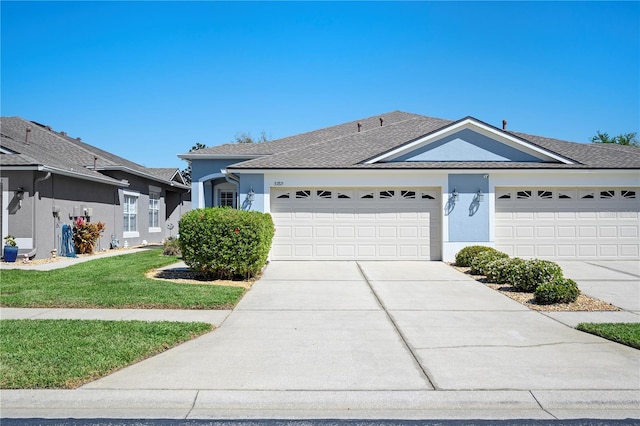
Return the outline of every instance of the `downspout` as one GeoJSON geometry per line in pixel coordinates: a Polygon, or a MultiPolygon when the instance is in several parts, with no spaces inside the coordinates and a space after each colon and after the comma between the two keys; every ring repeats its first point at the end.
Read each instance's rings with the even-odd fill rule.
{"type": "Polygon", "coordinates": [[[236,186],[236,209],[238,209],[240,205],[239,201],[240,197],[240,192],[239,177],[229,172],[228,173],[226,169],[221,170],[221,171],[224,175],[226,181],[236,186]]]}
{"type": "Polygon", "coordinates": [[[37,234],[36,230],[37,222],[36,224],[37,201],[39,197],[39,191],[37,187],[39,183],[45,181],[51,177],[51,172],[47,172],[45,176],[38,178],[34,179],[33,190],[33,198],[32,221],[32,250],[24,255],[30,259],[36,256],[37,252],[37,240],[36,238],[37,234]],[[36,197],[36,193],[38,194],[36,197]]]}

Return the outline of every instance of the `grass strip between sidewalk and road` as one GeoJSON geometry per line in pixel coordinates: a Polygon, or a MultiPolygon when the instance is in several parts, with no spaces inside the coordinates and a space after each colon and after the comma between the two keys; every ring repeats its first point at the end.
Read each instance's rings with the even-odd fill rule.
{"type": "Polygon", "coordinates": [[[81,320],[1,320],[0,325],[0,389],[75,388],[126,366],[154,355],[214,329],[212,325],[204,323],[81,320]]]}
{"type": "Polygon", "coordinates": [[[609,340],[629,346],[640,350],[640,323],[579,323],[576,329],[599,336],[609,340]]]}
{"type": "Polygon", "coordinates": [[[49,271],[21,270],[12,269],[0,271],[0,306],[7,307],[38,308],[111,308],[156,309],[229,309],[235,306],[244,293],[244,288],[212,285],[182,284],[156,280],[145,277],[147,271],[178,262],[175,256],[163,256],[160,249],[151,249],[135,253],[97,259],[63,268],[49,271]]]}

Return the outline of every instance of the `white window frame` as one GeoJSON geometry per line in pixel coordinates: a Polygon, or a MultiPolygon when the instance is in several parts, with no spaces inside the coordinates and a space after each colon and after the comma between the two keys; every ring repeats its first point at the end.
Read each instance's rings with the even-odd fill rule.
{"type": "Polygon", "coordinates": [[[237,199],[236,191],[232,189],[218,189],[218,206],[221,207],[226,207],[223,203],[223,193],[227,194],[231,194],[231,204],[230,206],[226,205],[229,207],[236,208],[236,197],[237,199]]]}
{"type": "Polygon", "coordinates": [[[138,229],[138,204],[140,193],[125,190],[123,193],[123,238],[136,238],[140,236],[138,229]],[[126,201],[128,197],[135,199],[135,213],[135,221],[134,223],[136,231],[125,231],[125,214],[131,214],[131,212],[127,212],[126,210],[128,206],[126,201]]]}
{"type": "Polygon", "coordinates": [[[160,207],[161,193],[161,189],[157,187],[149,186],[149,224],[148,233],[159,233],[163,230],[160,225],[160,207]],[[151,214],[155,211],[156,215],[156,219],[157,223],[152,224],[151,214]],[[156,198],[152,197],[153,194],[156,198]],[[155,224],[157,226],[151,226],[155,224]],[[155,201],[155,203],[151,202],[155,201]]]}

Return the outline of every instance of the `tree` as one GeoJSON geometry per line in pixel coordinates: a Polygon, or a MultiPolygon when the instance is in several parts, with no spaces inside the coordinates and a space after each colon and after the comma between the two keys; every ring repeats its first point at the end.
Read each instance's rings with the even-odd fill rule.
{"type": "Polygon", "coordinates": [[[257,143],[261,143],[268,142],[269,140],[265,132],[263,130],[257,140],[254,140],[250,133],[246,132],[240,132],[235,134],[234,138],[234,142],[240,144],[257,143]]]}
{"type": "Polygon", "coordinates": [[[596,135],[591,138],[591,143],[614,144],[629,146],[633,146],[638,147],[640,144],[638,141],[636,132],[633,132],[619,135],[614,137],[610,137],[607,132],[602,133],[598,130],[596,135]]]}
{"type": "MultiPolygon", "coordinates": [[[[185,160],[188,162],[188,166],[183,170],[182,169],[181,174],[187,185],[191,185],[191,161],[189,160],[185,160]]],[[[196,143],[189,151],[189,152],[193,152],[202,149],[207,148],[206,145],[199,143],[201,142],[196,142],[196,143]]]]}

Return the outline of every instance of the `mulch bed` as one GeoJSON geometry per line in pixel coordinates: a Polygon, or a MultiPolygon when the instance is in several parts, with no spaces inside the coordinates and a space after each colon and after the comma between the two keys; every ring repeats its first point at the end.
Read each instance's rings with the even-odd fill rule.
{"type": "Polygon", "coordinates": [[[542,305],[535,302],[534,293],[516,291],[513,287],[507,284],[502,284],[486,283],[486,276],[470,275],[470,268],[451,265],[452,267],[468,275],[477,281],[524,305],[533,310],[551,312],[574,311],[586,311],[590,312],[601,311],[621,311],[621,309],[604,301],[582,294],[578,298],[575,302],[569,303],[560,303],[548,305],[542,305]]]}

